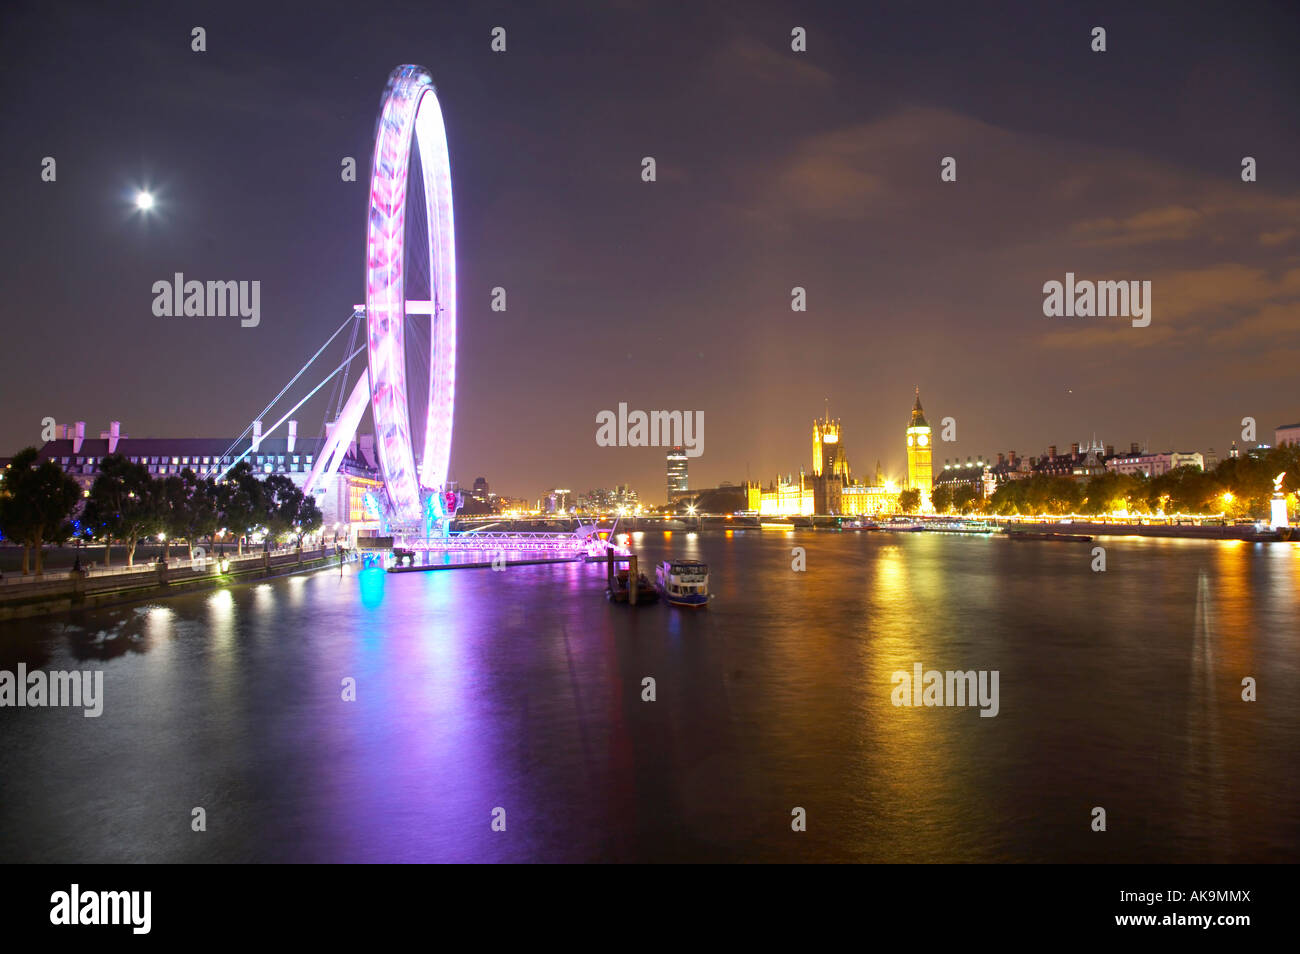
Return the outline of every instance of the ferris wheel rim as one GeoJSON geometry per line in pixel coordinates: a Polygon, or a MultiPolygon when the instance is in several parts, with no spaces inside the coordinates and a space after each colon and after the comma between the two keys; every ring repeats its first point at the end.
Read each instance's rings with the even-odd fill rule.
{"type": "Polygon", "coordinates": [[[372,158],[367,225],[366,276],[367,345],[376,451],[394,519],[401,522],[419,521],[425,489],[440,490],[445,483],[449,459],[454,401],[456,328],[455,246],[449,158],[442,112],[428,71],[413,64],[394,69],[383,96],[372,158]],[[410,303],[406,299],[406,219],[412,143],[419,144],[428,233],[421,247],[427,254],[431,301],[423,304],[431,317],[427,409],[421,466],[417,471],[411,433],[404,326],[410,303]]]}

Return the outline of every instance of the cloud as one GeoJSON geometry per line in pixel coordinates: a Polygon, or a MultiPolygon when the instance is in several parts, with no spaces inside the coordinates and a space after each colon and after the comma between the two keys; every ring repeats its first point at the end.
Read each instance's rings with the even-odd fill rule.
{"type": "MultiPolygon", "coordinates": [[[[1280,364],[1272,353],[1273,347],[1283,344],[1300,344],[1300,300],[1281,303],[1269,303],[1210,336],[1207,343],[1217,348],[1245,345],[1257,350],[1261,344],[1266,346],[1264,353],[1268,353],[1270,364],[1280,364]]],[[[1290,373],[1294,373],[1294,363],[1290,373]]]]}
{"type": "Polygon", "coordinates": [[[747,86],[788,88],[794,86],[808,90],[828,90],[835,84],[832,75],[816,65],[806,56],[788,49],[782,50],[775,49],[750,36],[741,35],[735,37],[723,46],[713,66],[714,80],[724,77],[734,80],[739,79],[747,86]]]}
{"type": "Polygon", "coordinates": [[[1282,244],[1296,236],[1297,232],[1295,228],[1288,227],[1261,234],[1259,238],[1259,243],[1266,247],[1270,247],[1282,244]]]}
{"type": "Polygon", "coordinates": [[[1073,235],[1084,245],[1122,245],[1145,244],[1157,241],[1181,240],[1193,237],[1204,220],[1202,212],[1183,206],[1173,205],[1143,211],[1124,219],[1103,218],[1076,223],[1072,228],[1073,235]]]}

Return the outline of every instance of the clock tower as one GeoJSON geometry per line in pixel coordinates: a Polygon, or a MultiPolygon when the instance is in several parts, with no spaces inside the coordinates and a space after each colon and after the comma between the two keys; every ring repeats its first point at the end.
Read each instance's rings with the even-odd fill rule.
{"type": "Polygon", "coordinates": [[[919,490],[921,494],[921,511],[931,510],[932,473],[931,454],[932,431],[924,415],[920,400],[918,387],[909,425],[906,432],[908,471],[908,488],[919,490]]]}

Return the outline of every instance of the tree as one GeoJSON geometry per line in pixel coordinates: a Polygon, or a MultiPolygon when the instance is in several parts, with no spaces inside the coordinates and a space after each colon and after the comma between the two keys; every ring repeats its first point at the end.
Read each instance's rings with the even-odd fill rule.
{"type": "Polygon", "coordinates": [[[164,534],[164,549],[162,557],[165,563],[169,558],[170,548],[173,539],[183,536],[185,531],[184,511],[187,504],[187,487],[180,474],[166,476],[159,484],[160,525],[164,534]]]}
{"type": "Polygon", "coordinates": [[[185,507],[185,528],[183,532],[189,548],[188,556],[192,561],[195,542],[207,537],[210,541],[220,525],[221,514],[219,510],[217,488],[211,477],[198,477],[191,468],[186,468],[181,475],[186,484],[187,492],[185,507]]]}
{"type": "Polygon", "coordinates": [[[963,514],[969,514],[975,507],[975,502],[979,496],[974,487],[967,484],[958,487],[953,494],[953,507],[963,514]]]}
{"type": "Polygon", "coordinates": [[[303,499],[299,508],[297,522],[297,529],[298,545],[301,546],[303,536],[313,534],[320,530],[323,524],[323,514],[320,510],[314,498],[310,495],[304,495],[303,499]]]}
{"type": "Polygon", "coordinates": [[[267,477],[263,483],[263,505],[265,509],[264,523],[273,538],[278,538],[296,531],[299,515],[304,499],[304,494],[289,477],[277,473],[267,477]]]}
{"type": "Polygon", "coordinates": [[[214,534],[217,528],[220,515],[217,508],[215,485],[210,478],[201,478],[188,466],[180,474],[167,476],[163,482],[164,511],[163,528],[167,534],[165,554],[173,539],[183,539],[187,542],[188,556],[192,561],[195,542],[214,534]]]}
{"type": "Polygon", "coordinates": [[[914,513],[919,510],[921,499],[920,491],[914,488],[910,488],[900,492],[898,496],[898,502],[900,510],[905,513],[914,513]]]}
{"type": "Polygon", "coordinates": [[[140,538],[159,531],[163,524],[162,486],[151,477],[146,465],[133,463],[120,454],[112,454],[103,458],[87,501],[84,522],[95,535],[103,538],[106,546],[105,566],[109,566],[112,540],[117,539],[125,545],[127,552],[127,566],[133,565],[135,551],[140,538]]]}
{"type": "Polygon", "coordinates": [[[14,457],[4,475],[3,486],[0,490],[0,533],[23,544],[22,575],[29,573],[29,553],[34,553],[34,573],[39,576],[43,571],[43,545],[60,542],[71,536],[72,528],[69,519],[82,495],[80,485],[50,459],[37,464],[38,452],[34,447],[27,447],[14,457]]]}
{"type": "Polygon", "coordinates": [[[1129,511],[1135,508],[1134,500],[1140,498],[1137,493],[1139,481],[1131,477],[1111,471],[1090,477],[1085,488],[1085,500],[1081,508],[1082,513],[1096,515],[1118,511],[1129,511]]]}
{"type": "Polygon", "coordinates": [[[951,509],[953,498],[953,489],[947,485],[936,485],[932,492],[931,499],[934,510],[938,513],[944,513],[951,509]]]}
{"type": "MultiPolygon", "coordinates": [[[[1300,445],[1285,445],[1251,456],[1227,459],[1221,462],[1212,475],[1220,495],[1224,492],[1232,494],[1231,505],[1225,509],[1236,515],[1259,518],[1268,517],[1273,479],[1278,473],[1287,472],[1289,482],[1300,470],[1300,445]]],[[[1221,497],[1214,510],[1224,509],[1221,497]]]]}
{"type": "Polygon", "coordinates": [[[221,521],[227,529],[235,533],[238,539],[237,553],[242,555],[243,538],[265,522],[269,510],[265,500],[266,490],[254,474],[250,464],[245,459],[232,467],[218,486],[216,494],[221,521]]]}
{"type": "Polygon", "coordinates": [[[996,514],[1005,516],[1023,513],[1026,505],[1025,498],[1025,487],[1028,479],[1009,479],[999,485],[990,499],[989,504],[990,511],[996,514]]]}

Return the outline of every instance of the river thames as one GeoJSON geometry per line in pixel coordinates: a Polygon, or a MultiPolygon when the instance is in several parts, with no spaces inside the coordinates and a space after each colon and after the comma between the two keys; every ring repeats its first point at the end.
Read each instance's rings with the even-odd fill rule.
{"type": "Polygon", "coordinates": [[[707,611],[609,605],[601,566],[570,564],[392,575],[353,566],[146,604],[4,624],[0,668],[103,669],[103,715],[86,719],[79,708],[0,708],[0,862],[385,862],[390,861],[1280,862],[1300,859],[1300,545],[1101,537],[1108,568],[1094,573],[1090,545],[920,533],[757,532],[729,535],[647,532],[634,541],[645,571],[663,554],[708,560],[716,599],[707,611]],[[923,669],[998,671],[998,715],[982,718],[978,707],[896,707],[892,673],[923,669]],[[1257,680],[1258,701],[1242,701],[1245,678],[1257,680]],[[1106,831],[1092,830],[1095,807],[1105,808],[1106,831]],[[806,831],[792,831],[794,809],[806,812],[806,831]],[[655,701],[643,701],[645,677],[654,678],[655,701]],[[493,831],[494,810],[504,809],[505,831],[493,831]],[[343,701],[346,679],[355,680],[355,701],[343,701]],[[207,831],[190,830],[201,806],[207,831]],[[807,570],[791,569],[802,546],[807,570]]]}

